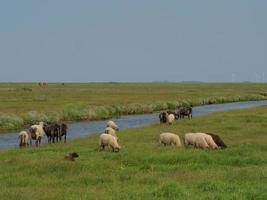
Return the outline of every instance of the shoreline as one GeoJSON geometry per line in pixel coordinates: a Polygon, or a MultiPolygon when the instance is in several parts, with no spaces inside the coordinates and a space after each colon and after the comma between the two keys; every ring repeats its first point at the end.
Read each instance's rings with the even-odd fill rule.
{"type": "MultiPolygon", "coordinates": [[[[256,98],[238,97],[233,97],[228,99],[222,98],[200,99],[198,103],[194,102],[166,102],[160,103],[166,107],[153,108],[152,104],[145,105],[137,104],[135,105],[135,109],[131,110],[131,113],[126,110],[121,109],[120,113],[109,113],[109,115],[103,117],[102,113],[94,113],[93,118],[86,118],[84,120],[82,115],[80,119],[75,118],[66,120],[62,119],[56,120],[57,121],[68,123],[87,122],[94,122],[102,120],[105,120],[113,118],[119,118],[123,116],[130,115],[146,114],[159,112],[163,110],[172,110],[179,106],[191,106],[193,107],[209,105],[222,104],[239,102],[250,101],[258,101],[267,100],[267,96],[260,96],[256,98]],[[140,112],[138,106],[142,107],[144,112],[140,112]]],[[[32,123],[21,123],[14,128],[4,128],[0,127],[0,134],[7,134],[12,131],[17,132],[23,129],[27,129],[30,125],[39,122],[37,121],[52,122],[41,118],[46,114],[36,112],[37,116],[42,117],[40,118],[37,117],[32,123]]],[[[105,107],[101,106],[96,106],[95,109],[105,112],[105,108],[107,110],[117,107],[115,106],[109,106],[105,107]]],[[[12,114],[7,114],[8,116],[13,116],[9,119],[11,122],[8,122],[11,126],[12,122],[12,117],[16,119],[21,118],[20,121],[24,121],[24,119],[19,116],[12,114]]],[[[132,107],[132,104],[130,104],[123,107],[132,107]]],[[[95,112],[95,110],[91,110],[93,111],[88,112],[95,112]]],[[[79,110],[73,110],[77,112],[79,110]]],[[[34,112],[33,110],[29,112],[34,112]]]]}

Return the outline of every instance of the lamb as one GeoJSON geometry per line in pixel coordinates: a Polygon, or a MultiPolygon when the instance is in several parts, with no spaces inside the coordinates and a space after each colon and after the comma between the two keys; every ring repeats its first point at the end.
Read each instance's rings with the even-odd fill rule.
{"type": "Polygon", "coordinates": [[[219,136],[215,134],[211,133],[205,133],[211,136],[213,140],[216,144],[218,147],[223,148],[221,149],[227,148],[227,146],[219,136]]]}
{"type": "Polygon", "coordinates": [[[110,127],[107,127],[104,132],[107,134],[109,134],[113,136],[118,140],[118,138],[114,129],[110,127]]]}
{"type": "Polygon", "coordinates": [[[108,146],[112,148],[113,152],[115,151],[119,151],[121,148],[117,141],[117,140],[114,136],[104,133],[103,132],[100,136],[99,143],[100,148],[101,146],[101,150],[104,150],[106,146],[108,146]]]}
{"type": "Polygon", "coordinates": [[[181,146],[181,144],[179,136],[173,133],[167,132],[163,132],[165,133],[161,133],[160,136],[159,142],[160,144],[164,144],[164,146],[168,145],[172,145],[172,144],[177,146],[181,146]]]}
{"type": "Polygon", "coordinates": [[[167,121],[169,125],[173,124],[174,120],[175,122],[175,118],[174,114],[169,114],[167,117],[167,121]]]}
{"type": "Polygon", "coordinates": [[[197,148],[201,148],[204,149],[209,148],[209,146],[206,141],[203,135],[198,134],[194,133],[186,133],[185,136],[185,144],[188,145],[192,145],[197,148]]]}
{"type": "Polygon", "coordinates": [[[115,130],[119,131],[119,127],[114,121],[110,120],[107,122],[107,127],[110,127],[114,129],[115,130]]]}
{"type": "Polygon", "coordinates": [[[28,146],[29,135],[28,134],[26,131],[21,131],[19,134],[19,145],[20,147],[24,147],[28,146]]]}
{"type": "Polygon", "coordinates": [[[73,153],[70,153],[66,156],[63,158],[66,160],[75,161],[75,157],[76,158],[80,156],[75,152],[71,152],[73,153]]]}

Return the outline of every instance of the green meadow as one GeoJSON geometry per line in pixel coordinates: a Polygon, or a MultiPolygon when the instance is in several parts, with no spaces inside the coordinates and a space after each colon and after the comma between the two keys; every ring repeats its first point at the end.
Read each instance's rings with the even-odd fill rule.
{"type": "Polygon", "coordinates": [[[0,83],[0,132],[14,130],[18,130],[31,124],[41,121],[47,122],[56,121],[66,121],[93,120],[106,119],[111,117],[129,114],[150,113],[156,111],[167,109],[173,109],[179,105],[189,105],[193,106],[207,104],[231,102],[237,101],[258,100],[266,99],[267,91],[267,84],[254,84],[244,83],[240,84],[212,83],[208,84],[204,83],[112,83],[66,83],[63,85],[59,83],[50,83],[46,86],[40,86],[36,83],[0,83]]]}
{"type": "Polygon", "coordinates": [[[119,142],[123,149],[118,153],[114,153],[109,150],[98,152],[98,135],[68,141],[63,143],[20,149],[0,150],[0,200],[8,200],[49,199],[53,200],[102,199],[106,200],[111,199],[203,199],[259,199],[263,200],[267,199],[267,106],[250,109],[238,110],[212,114],[205,116],[195,117],[191,120],[187,119],[177,121],[172,125],[156,123],[146,127],[129,129],[118,132],[119,142]],[[203,150],[186,147],[162,146],[158,145],[159,134],[164,131],[176,132],[182,140],[185,133],[194,131],[213,132],[219,134],[228,146],[225,150],[203,150]],[[75,162],[63,160],[64,155],[75,150],[80,156],[75,162]]]}

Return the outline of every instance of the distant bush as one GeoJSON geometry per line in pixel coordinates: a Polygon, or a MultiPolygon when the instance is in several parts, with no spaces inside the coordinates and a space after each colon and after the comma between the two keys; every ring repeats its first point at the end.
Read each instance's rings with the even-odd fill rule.
{"type": "MultiPolygon", "coordinates": [[[[71,104],[67,106],[60,112],[52,112],[42,113],[35,111],[31,111],[27,113],[21,115],[20,117],[13,114],[10,115],[6,114],[0,114],[0,130],[11,130],[18,129],[26,125],[29,125],[37,123],[41,121],[45,122],[68,121],[91,120],[97,120],[106,119],[123,115],[139,114],[150,113],[169,109],[173,110],[177,108],[177,106],[197,106],[202,105],[222,103],[243,101],[256,100],[261,100],[263,99],[262,95],[248,95],[246,96],[242,96],[226,97],[222,96],[218,97],[202,98],[193,98],[174,101],[162,102],[164,101],[156,102],[156,101],[149,104],[133,103],[126,105],[112,105],[104,106],[82,105],[73,105],[71,104]]],[[[37,100],[46,100],[44,96],[37,100]]]]}
{"type": "Polygon", "coordinates": [[[43,122],[50,122],[49,118],[46,114],[37,112],[38,111],[31,111],[27,113],[26,113],[23,118],[24,118],[24,122],[25,126],[26,124],[28,125],[29,123],[29,125],[38,123],[42,121],[43,122]]]}
{"type": "Polygon", "coordinates": [[[0,125],[1,129],[8,130],[13,130],[18,129],[22,127],[23,127],[24,123],[23,119],[22,118],[17,116],[13,114],[8,114],[0,113],[0,125]]]}

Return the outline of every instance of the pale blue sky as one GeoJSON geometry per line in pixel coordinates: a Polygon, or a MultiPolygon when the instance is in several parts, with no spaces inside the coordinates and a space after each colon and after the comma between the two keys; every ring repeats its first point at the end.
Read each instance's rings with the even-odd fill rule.
{"type": "Polygon", "coordinates": [[[262,81],[265,75],[267,79],[267,1],[263,0],[186,0],[182,1],[130,0],[105,1],[99,0],[92,1],[88,0],[1,0],[0,5],[0,82],[15,81],[97,82],[108,81],[128,82],[173,81],[214,81],[218,82],[241,81],[262,81]]]}

